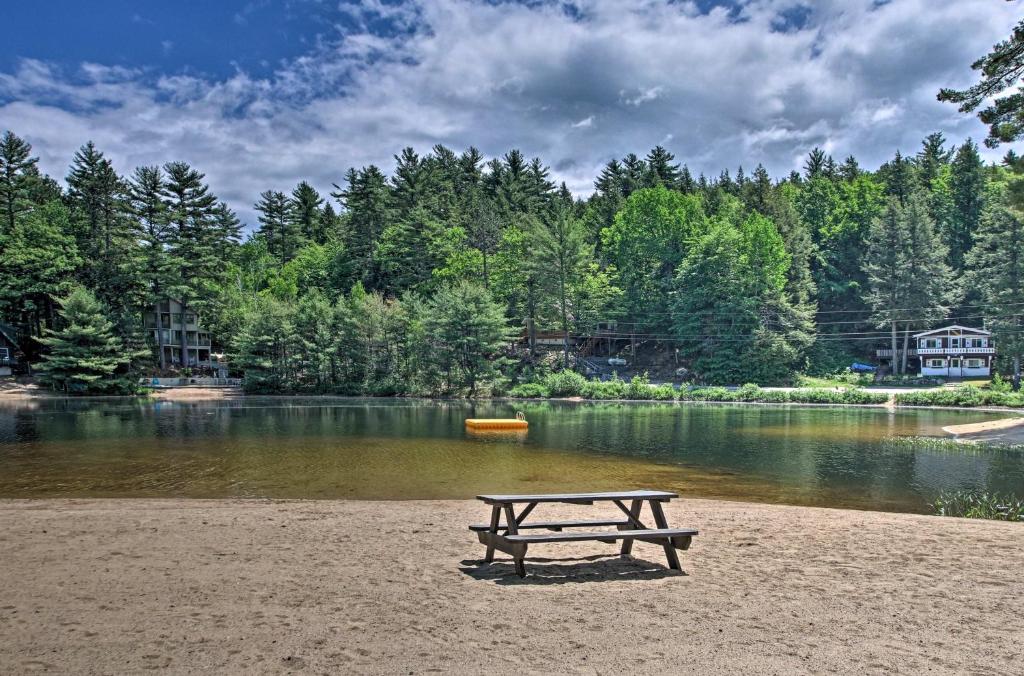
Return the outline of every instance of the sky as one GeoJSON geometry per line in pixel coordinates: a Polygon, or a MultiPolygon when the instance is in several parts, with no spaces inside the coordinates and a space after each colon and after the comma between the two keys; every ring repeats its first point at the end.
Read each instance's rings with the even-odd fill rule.
{"type": "MultiPolygon", "coordinates": [[[[940,86],[962,87],[977,81],[969,65],[1007,35],[1023,14],[1021,3],[998,0],[406,0],[255,0],[244,2],[193,0],[49,0],[44,3],[16,2],[4,8],[5,38],[0,44],[0,129],[9,129],[30,141],[44,171],[61,179],[76,149],[90,139],[127,175],[134,167],[183,159],[205,173],[213,190],[253,225],[252,204],[264,189],[290,190],[303,178],[326,194],[348,169],[374,163],[390,173],[394,155],[407,145],[424,154],[437,142],[459,151],[473,145],[490,158],[519,147],[528,157],[539,156],[577,196],[590,194],[596,174],[609,159],[663,145],[697,175],[765,165],[776,178],[801,167],[810,149],[820,145],[839,160],[853,153],[864,167],[874,169],[897,151],[913,155],[926,134],[941,130],[953,144],[987,135],[977,119],[935,99],[940,86]]],[[[988,160],[997,160],[1008,148],[982,151],[988,160]]]]}

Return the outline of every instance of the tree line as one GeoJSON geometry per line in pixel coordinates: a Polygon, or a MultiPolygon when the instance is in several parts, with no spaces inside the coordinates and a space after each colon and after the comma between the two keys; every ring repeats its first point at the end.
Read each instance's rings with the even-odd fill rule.
{"type": "Polygon", "coordinates": [[[89,142],[74,155],[63,185],[40,172],[29,143],[8,130],[0,142],[0,320],[17,327],[25,352],[50,385],[89,391],[126,387],[140,375],[177,370],[143,325],[143,314],[170,297],[198,315],[253,390],[288,392],[475,394],[497,391],[541,368],[531,331],[562,336],[558,367],[572,367],[577,351],[590,349],[599,324],[613,349],[657,365],[680,365],[699,383],[786,382],[799,372],[828,373],[869,357],[884,339],[905,371],[908,335],[949,319],[995,330],[1001,356],[1019,370],[1024,261],[1019,261],[1023,166],[1011,152],[1000,165],[984,165],[973,141],[951,147],[940,133],[929,135],[914,155],[896,155],[872,172],[851,157],[838,161],[815,147],[800,172],[773,179],[764,167],[696,177],[663,147],[609,161],[597,176],[592,195],[580,199],[552,180],[547,165],[516,150],[487,161],[474,147],[460,153],[439,145],[422,155],[410,147],[397,154],[390,175],[373,165],[349,170],[327,196],[303,180],[289,191],[270,187],[253,204],[259,221],[246,237],[235,213],[215,195],[201,171],[178,160],[120,175],[102,151],[89,142]],[[101,377],[74,381],[75,366],[98,350],[106,355],[101,377]]]}

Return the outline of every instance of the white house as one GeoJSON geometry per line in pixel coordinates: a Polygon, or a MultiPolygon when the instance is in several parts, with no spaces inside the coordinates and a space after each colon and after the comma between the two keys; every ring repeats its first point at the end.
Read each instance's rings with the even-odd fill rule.
{"type": "MultiPolygon", "coordinates": [[[[917,360],[920,376],[957,378],[972,377],[987,377],[991,375],[992,362],[995,356],[994,342],[990,332],[980,329],[956,325],[945,327],[913,335],[914,340],[908,354],[908,362],[912,363],[917,360]]],[[[877,349],[877,355],[880,359],[892,360],[892,348],[877,349]]]]}

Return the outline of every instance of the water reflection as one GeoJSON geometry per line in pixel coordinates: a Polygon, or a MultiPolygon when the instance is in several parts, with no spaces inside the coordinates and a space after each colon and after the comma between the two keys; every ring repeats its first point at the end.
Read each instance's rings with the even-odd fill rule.
{"type": "Polygon", "coordinates": [[[125,400],[49,400],[0,405],[0,496],[131,496],[361,498],[464,498],[480,492],[595,490],[642,486],[676,488],[689,495],[921,512],[930,498],[943,489],[974,488],[1024,493],[1024,453],[1010,449],[986,448],[952,449],[940,445],[893,443],[893,438],[939,436],[942,426],[991,419],[994,415],[974,412],[755,406],[597,403],[477,403],[395,400],[249,398],[240,400],[184,403],[125,400]],[[523,409],[531,422],[528,433],[466,433],[462,422],[468,417],[508,417],[523,409]]]}

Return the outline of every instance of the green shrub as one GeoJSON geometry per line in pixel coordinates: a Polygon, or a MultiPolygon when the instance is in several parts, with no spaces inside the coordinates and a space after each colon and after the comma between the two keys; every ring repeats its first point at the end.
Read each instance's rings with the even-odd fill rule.
{"type": "Polygon", "coordinates": [[[582,375],[574,371],[568,370],[550,373],[543,379],[543,385],[551,397],[572,397],[581,396],[587,384],[587,379],[582,375]]]}
{"type": "Polygon", "coordinates": [[[735,401],[735,394],[724,387],[702,387],[690,389],[680,391],[679,398],[682,401],[705,401],[728,402],[735,401]]]}
{"type": "Polygon", "coordinates": [[[872,392],[857,388],[839,390],[817,389],[801,389],[790,393],[790,401],[797,403],[842,404],[881,404],[888,401],[889,395],[882,393],[872,392]]]}
{"type": "Polygon", "coordinates": [[[919,392],[900,393],[896,397],[896,402],[901,405],[924,406],[954,406],[965,407],[988,406],[1024,407],[1024,394],[1011,392],[984,390],[969,385],[953,388],[948,388],[919,392]]]}
{"type": "Polygon", "coordinates": [[[663,384],[650,388],[650,398],[662,401],[672,401],[676,399],[676,392],[674,388],[671,384],[663,384]]]}
{"type": "Polygon", "coordinates": [[[762,390],[757,384],[751,383],[747,383],[734,392],[734,399],[737,401],[749,402],[760,401],[762,390]]]}
{"type": "Polygon", "coordinates": [[[511,388],[507,395],[514,398],[545,398],[549,397],[549,391],[540,383],[531,382],[529,383],[521,383],[511,388]]]}
{"type": "Polygon", "coordinates": [[[625,399],[628,388],[628,385],[617,376],[617,374],[613,374],[612,379],[608,381],[601,381],[595,380],[589,381],[584,389],[583,396],[589,399],[625,399]]]}
{"type": "Polygon", "coordinates": [[[931,504],[936,515],[972,518],[1019,521],[1024,520],[1024,499],[1008,494],[968,491],[942,492],[931,504]]]}
{"type": "Polygon", "coordinates": [[[626,386],[624,397],[628,399],[644,400],[652,398],[652,390],[647,373],[641,375],[635,375],[626,386]]]}
{"type": "Polygon", "coordinates": [[[994,392],[1007,393],[1012,390],[1012,384],[1004,379],[1002,377],[999,373],[995,373],[989,385],[990,391],[994,392]]]}

